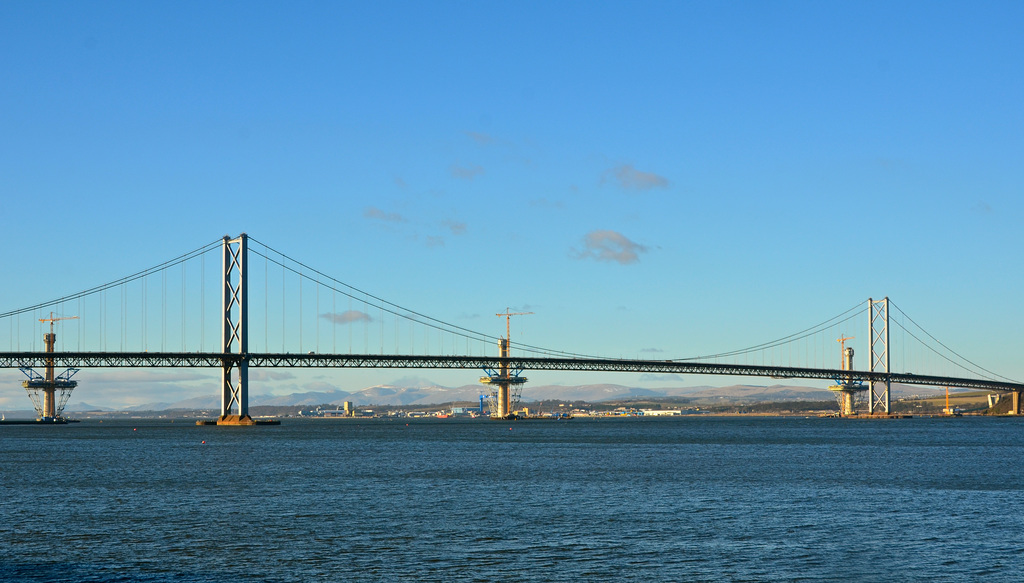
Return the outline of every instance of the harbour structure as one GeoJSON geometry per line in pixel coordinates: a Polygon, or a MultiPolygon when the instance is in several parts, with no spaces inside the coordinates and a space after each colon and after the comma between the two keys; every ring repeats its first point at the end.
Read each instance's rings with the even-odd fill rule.
{"type": "MultiPolygon", "coordinates": [[[[867,387],[860,380],[854,380],[851,375],[844,375],[836,379],[836,384],[828,387],[836,394],[839,407],[839,415],[843,417],[855,415],[856,411],[855,405],[857,393],[866,391],[867,387]]],[[[842,337],[837,339],[841,347],[841,371],[853,371],[854,348],[845,346],[845,341],[853,339],[853,337],[842,337]]]]}
{"type": "Polygon", "coordinates": [[[22,383],[33,403],[39,421],[48,422],[64,422],[63,412],[73,390],[77,386],[77,382],[71,378],[78,372],[79,368],[68,368],[59,375],[55,375],[55,361],[51,355],[55,352],[56,336],[54,329],[54,322],[79,318],[75,316],[67,317],[56,316],[51,312],[49,318],[40,318],[39,322],[50,322],[50,331],[44,335],[45,352],[48,356],[45,362],[45,374],[41,375],[30,367],[21,367],[20,370],[29,378],[22,383]]]}

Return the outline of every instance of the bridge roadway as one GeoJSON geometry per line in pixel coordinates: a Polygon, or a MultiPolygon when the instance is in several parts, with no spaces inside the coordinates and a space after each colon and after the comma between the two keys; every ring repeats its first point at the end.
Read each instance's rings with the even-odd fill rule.
{"type": "Polygon", "coordinates": [[[657,373],[767,377],[778,379],[796,378],[829,380],[844,379],[865,382],[891,382],[911,385],[946,386],[1005,392],[1024,392],[1024,384],[989,380],[911,374],[757,365],[719,364],[685,360],[649,360],[549,357],[513,357],[505,359],[496,356],[392,355],[261,353],[237,354],[182,352],[0,352],[0,368],[45,367],[50,358],[58,368],[220,368],[227,363],[236,366],[244,359],[250,367],[335,368],[500,369],[506,360],[511,370],[540,370],[657,373]]]}

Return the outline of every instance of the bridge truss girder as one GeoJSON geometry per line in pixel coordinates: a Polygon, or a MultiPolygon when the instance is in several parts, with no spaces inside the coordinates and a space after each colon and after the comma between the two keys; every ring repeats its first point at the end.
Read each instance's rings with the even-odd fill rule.
{"type": "MultiPolygon", "coordinates": [[[[501,369],[503,359],[496,356],[307,354],[273,353],[238,354],[234,353],[76,352],[49,353],[41,352],[0,352],[0,368],[40,367],[50,358],[58,367],[96,368],[222,368],[225,361],[236,367],[244,361],[246,367],[268,368],[279,367],[306,368],[481,369],[501,369]]],[[[941,387],[946,386],[1003,392],[1024,391],[1024,384],[965,378],[849,370],[723,364],[683,361],[525,357],[509,357],[507,363],[508,369],[645,373],[663,373],[757,377],[781,379],[792,378],[830,380],[841,378],[854,382],[895,383],[941,387]]]]}

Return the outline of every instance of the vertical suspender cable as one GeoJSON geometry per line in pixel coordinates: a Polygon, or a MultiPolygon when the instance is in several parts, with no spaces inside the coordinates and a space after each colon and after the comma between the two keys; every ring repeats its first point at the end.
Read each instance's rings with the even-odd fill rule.
{"type": "Polygon", "coordinates": [[[186,274],[185,263],[183,260],[182,264],[181,299],[181,351],[186,352],[186,343],[185,339],[186,335],[186,314],[187,310],[186,295],[186,274]]]}
{"type": "Polygon", "coordinates": [[[147,301],[147,283],[148,277],[144,276],[141,283],[141,308],[142,312],[141,317],[142,339],[142,351],[148,351],[148,333],[147,324],[148,320],[147,301]]]}
{"type": "Polygon", "coordinates": [[[320,336],[319,331],[320,309],[319,305],[320,293],[320,284],[318,279],[316,282],[316,301],[315,322],[316,322],[315,327],[316,336],[315,347],[316,352],[319,353],[320,352],[319,343],[320,336]]]}
{"type": "Polygon", "coordinates": [[[285,353],[285,342],[286,304],[285,300],[286,292],[286,272],[283,260],[283,258],[281,263],[282,269],[282,302],[281,319],[282,323],[281,336],[281,341],[282,345],[281,352],[285,353]]]}
{"type": "Polygon", "coordinates": [[[201,316],[200,314],[200,351],[205,352],[205,298],[206,294],[205,277],[205,253],[201,255],[200,280],[201,316]]]}
{"type": "Polygon", "coordinates": [[[166,269],[161,271],[162,278],[161,281],[161,352],[166,351],[167,319],[167,274],[166,269]]]}
{"type": "Polygon", "coordinates": [[[270,258],[263,254],[263,350],[270,351],[270,263],[270,258]]]}

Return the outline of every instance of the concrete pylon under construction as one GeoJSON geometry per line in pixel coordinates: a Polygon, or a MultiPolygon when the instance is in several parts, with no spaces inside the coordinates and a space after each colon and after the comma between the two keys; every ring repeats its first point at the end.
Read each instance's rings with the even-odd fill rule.
{"type": "Polygon", "coordinates": [[[520,371],[511,371],[508,360],[510,356],[509,339],[501,338],[499,342],[499,353],[501,361],[498,371],[487,370],[488,375],[480,378],[480,382],[490,386],[490,394],[489,399],[491,408],[490,419],[515,419],[514,408],[518,403],[521,387],[528,379],[519,375],[520,371]]]}
{"type": "MultiPolygon", "coordinates": [[[[855,404],[856,400],[856,393],[868,390],[860,381],[854,381],[851,376],[846,376],[836,379],[837,384],[829,387],[829,390],[835,392],[839,406],[839,416],[851,416],[856,414],[855,404]]],[[[853,371],[853,365],[854,349],[843,344],[841,349],[842,351],[842,370],[853,371]]],[[[851,338],[841,338],[840,341],[843,342],[851,338]]]]}
{"type": "Polygon", "coordinates": [[[502,418],[508,417],[512,412],[511,396],[508,361],[506,360],[509,356],[509,342],[506,338],[499,341],[499,354],[502,359],[499,375],[499,379],[497,393],[497,417],[502,418]]]}
{"type": "Polygon", "coordinates": [[[506,336],[499,339],[499,353],[500,363],[498,371],[485,369],[487,376],[481,377],[480,382],[490,386],[489,400],[491,409],[490,414],[490,419],[515,419],[514,407],[518,403],[522,385],[528,380],[520,375],[522,370],[512,370],[509,365],[511,332],[510,327],[510,316],[529,315],[533,312],[511,312],[510,307],[504,312],[495,315],[506,318],[506,336]]]}
{"type": "MultiPolygon", "coordinates": [[[[72,367],[59,375],[55,375],[55,362],[52,356],[46,358],[45,375],[41,376],[30,368],[21,368],[22,372],[28,376],[28,380],[23,381],[23,385],[34,405],[37,414],[41,421],[62,421],[64,408],[73,390],[78,382],[70,379],[79,370],[72,367]]],[[[50,321],[50,332],[43,335],[47,355],[55,353],[56,335],[53,330],[53,322],[68,318],[53,318],[52,313],[50,318],[39,321],[50,321]]]]}

